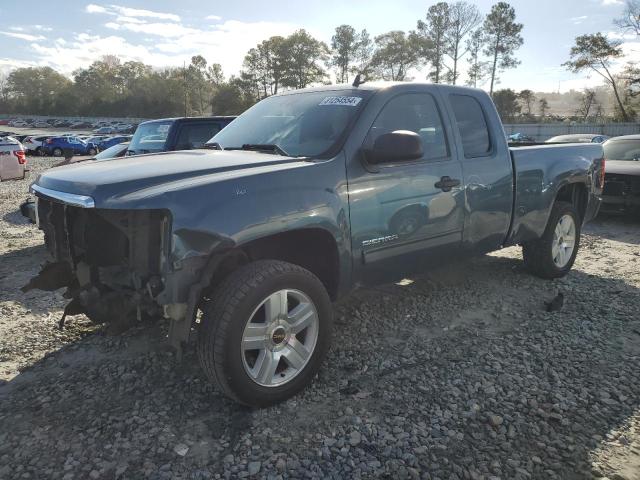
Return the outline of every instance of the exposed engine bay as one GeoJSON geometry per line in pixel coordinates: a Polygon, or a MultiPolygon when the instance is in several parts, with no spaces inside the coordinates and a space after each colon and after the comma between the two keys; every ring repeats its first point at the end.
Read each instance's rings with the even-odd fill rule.
{"type": "Polygon", "coordinates": [[[83,313],[97,323],[113,323],[125,328],[127,322],[164,315],[163,306],[172,301],[166,296],[160,297],[165,290],[163,275],[168,269],[169,256],[170,214],[163,210],[128,210],[88,209],[38,198],[37,215],[39,226],[44,232],[46,247],[54,260],[46,264],[40,274],[23,287],[25,291],[34,288],[45,290],[54,290],[66,287],[65,297],[71,299],[64,316],[83,313]]]}

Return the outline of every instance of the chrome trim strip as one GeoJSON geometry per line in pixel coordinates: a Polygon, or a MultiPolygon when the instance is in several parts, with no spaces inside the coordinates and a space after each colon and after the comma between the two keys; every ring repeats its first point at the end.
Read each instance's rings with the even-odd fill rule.
{"type": "Polygon", "coordinates": [[[30,189],[33,193],[39,194],[44,197],[70,205],[85,208],[95,208],[95,203],[93,198],[89,196],[74,194],[53,190],[33,184],[30,189]]]}

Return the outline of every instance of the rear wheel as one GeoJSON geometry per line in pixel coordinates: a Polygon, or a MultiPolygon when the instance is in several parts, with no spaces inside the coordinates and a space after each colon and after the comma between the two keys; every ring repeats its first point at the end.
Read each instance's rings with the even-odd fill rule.
{"type": "Polygon", "coordinates": [[[52,153],[54,157],[59,157],[63,155],[63,152],[61,148],[54,148],[52,153]]]}
{"type": "Polygon", "coordinates": [[[243,404],[256,407],[264,407],[290,398],[309,384],[318,371],[330,343],[332,324],[332,306],[325,288],[316,276],[299,266],[280,261],[266,260],[255,262],[241,268],[232,274],[219,286],[211,299],[204,308],[203,324],[198,339],[198,351],[200,362],[208,378],[230,397],[243,404]]]}
{"type": "Polygon", "coordinates": [[[571,269],[575,260],[579,247],[581,219],[574,205],[567,202],[556,202],[552,209],[546,229],[541,238],[523,244],[523,256],[526,267],[533,273],[542,278],[549,279],[558,278],[566,275],[571,269]]]}
{"type": "Polygon", "coordinates": [[[95,148],[89,148],[88,153],[88,155],[92,156],[96,155],[97,152],[95,148]]]}

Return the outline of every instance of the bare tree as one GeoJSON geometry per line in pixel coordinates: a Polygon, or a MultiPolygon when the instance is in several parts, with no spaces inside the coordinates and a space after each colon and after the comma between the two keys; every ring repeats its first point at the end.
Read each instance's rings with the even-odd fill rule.
{"type": "Polygon", "coordinates": [[[417,29],[416,36],[420,41],[420,52],[424,58],[432,65],[432,69],[429,74],[429,78],[435,83],[440,83],[445,68],[444,57],[447,51],[447,37],[450,27],[450,19],[449,4],[445,2],[440,2],[428,8],[426,18],[426,22],[419,20],[417,24],[417,29]]]}
{"type": "Polygon", "coordinates": [[[486,18],[483,25],[485,45],[484,53],[492,59],[491,70],[490,94],[493,95],[494,88],[497,78],[498,72],[508,68],[513,68],[520,64],[520,61],[515,58],[514,53],[524,43],[520,33],[523,27],[522,23],[516,23],[515,19],[516,17],[514,8],[505,2],[499,2],[493,6],[486,18]]]}
{"type": "Polygon", "coordinates": [[[488,69],[488,65],[487,62],[482,60],[482,52],[484,45],[483,33],[481,29],[477,29],[468,37],[466,46],[469,54],[468,60],[469,62],[467,85],[477,88],[479,83],[483,83],[486,77],[488,69]]]}
{"type": "Polygon", "coordinates": [[[625,7],[622,16],[614,20],[614,24],[624,31],[632,32],[640,36],[640,0],[626,0],[625,7]]]}
{"type": "Polygon", "coordinates": [[[482,21],[480,13],[477,7],[473,4],[463,1],[459,1],[449,6],[449,28],[445,36],[447,46],[446,55],[451,58],[453,65],[448,75],[450,82],[455,85],[459,76],[458,65],[459,61],[466,55],[469,50],[468,45],[464,45],[463,41],[482,21]]]}
{"type": "Polygon", "coordinates": [[[0,101],[7,101],[9,92],[8,83],[8,76],[5,72],[0,72],[0,101]]]}
{"type": "Polygon", "coordinates": [[[580,96],[579,102],[579,106],[576,113],[583,118],[583,122],[587,120],[592,110],[592,108],[597,107],[596,91],[592,89],[585,88],[583,93],[580,96]]]}
{"type": "Polygon", "coordinates": [[[542,121],[544,121],[544,119],[549,108],[549,105],[547,99],[543,97],[538,100],[539,111],[542,121]]]}
{"type": "Polygon", "coordinates": [[[594,72],[601,76],[612,89],[623,121],[629,121],[629,117],[625,109],[617,84],[616,79],[611,71],[612,61],[619,58],[623,55],[619,41],[610,40],[601,33],[584,35],[577,37],[575,41],[575,45],[571,48],[570,54],[571,60],[562,64],[575,74],[586,70],[594,72]]]}
{"type": "Polygon", "coordinates": [[[524,89],[518,93],[518,98],[523,104],[526,109],[526,114],[531,115],[532,113],[532,105],[535,100],[535,95],[533,91],[528,89],[524,89]]]}

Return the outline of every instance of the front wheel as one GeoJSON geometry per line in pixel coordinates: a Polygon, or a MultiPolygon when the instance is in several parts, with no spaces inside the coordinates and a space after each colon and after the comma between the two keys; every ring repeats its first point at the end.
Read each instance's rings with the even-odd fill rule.
{"type": "Polygon", "coordinates": [[[96,155],[97,151],[95,148],[89,148],[88,151],[88,155],[92,156],[96,155]]]}
{"type": "Polygon", "coordinates": [[[556,202],[552,209],[548,223],[542,237],[536,240],[523,243],[523,257],[526,267],[533,273],[541,278],[552,279],[565,276],[571,269],[579,249],[581,219],[574,205],[567,202],[556,202]]]}
{"type": "Polygon", "coordinates": [[[203,324],[198,339],[198,353],[201,365],[209,379],[231,398],[247,406],[264,407],[288,399],[309,384],[318,371],[330,343],[332,326],[332,306],[324,286],[316,276],[299,266],[280,261],[265,260],[255,262],[238,269],[219,285],[211,299],[204,308],[203,324]]]}
{"type": "Polygon", "coordinates": [[[59,157],[63,155],[63,153],[62,149],[58,148],[53,149],[53,153],[52,151],[54,157],[59,157]]]}

